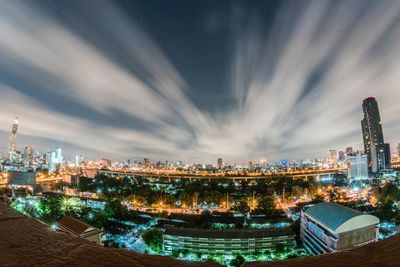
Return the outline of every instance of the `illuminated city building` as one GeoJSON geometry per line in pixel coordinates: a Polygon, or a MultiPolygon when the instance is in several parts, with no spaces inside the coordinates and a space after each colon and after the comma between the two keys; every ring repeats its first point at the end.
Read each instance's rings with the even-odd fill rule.
{"type": "Polygon", "coordinates": [[[31,146],[26,146],[24,150],[24,154],[23,159],[25,169],[26,168],[30,168],[32,166],[33,162],[33,150],[31,146]]]}
{"type": "Polygon", "coordinates": [[[231,230],[216,230],[189,228],[177,228],[167,226],[164,232],[164,250],[169,256],[173,251],[182,250],[187,250],[191,253],[200,253],[204,255],[220,254],[225,256],[239,254],[245,255],[254,253],[263,252],[268,249],[275,248],[279,243],[292,248],[294,244],[294,234],[290,227],[286,228],[277,228],[258,230],[245,230],[241,229],[231,230]]]}
{"type": "Polygon", "coordinates": [[[329,150],[330,160],[331,163],[337,163],[338,158],[338,154],[336,150],[329,150]]]}
{"type": "Polygon", "coordinates": [[[57,149],[48,153],[48,168],[49,172],[53,173],[54,172],[59,172],[61,168],[63,160],[62,156],[62,152],[61,148],[57,148],[57,149]]]}
{"type": "Polygon", "coordinates": [[[400,160],[400,142],[397,147],[397,155],[400,160]]]}
{"type": "Polygon", "coordinates": [[[353,148],[351,147],[346,147],[346,151],[345,149],[346,154],[352,154],[353,152],[353,148]]]}
{"type": "Polygon", "coordinates": [[[379,110],[377,102],[374,97],[368,97],[363,101],[362,105],[364,117],[361,122],[364,146],[364,150],[367,155],[368,159],[368,165],[372,172],[376,172],[382,169],[386,168],[390,168],[390,148],[389,144],[385,144],[384,141],[382,126],[379,110]]]}
{"type": "Polygon", "coordinates": [[[102,168],[110,168],[112,165],[112,161],[110,159],[102,158],[99,162],[102,168]]]}
{"type": "Polygon", "coordinates": [[[339,163],[340,162],[344,162],[345,160],[345,153],[343,151],[339,151],[338,156],[339,163]]]}
{"type": "Polygon", "coordinates": [[[384,143],[384,144],[376,146],[377,160],[377,168],[378,170],[389,169],[391,168],[391,159],[390,146],[388,143],[384,143]]]}
{"type": "Polygon", "coordinates": [[[9,158],[11,162],[14,162],[16,159],[16,153],[17,155],[16,146],[16,139],[18,127],[18,117],[17,115],[14,119],[14,120],[11,131],[9,149],[9,158]]]}
{"type": "Polygon", "coordinates": [[[378,240],[379,231],[377,227],[379,220],[377,217],[354,210],[335,203],[327,202],[323,202],[307,208],[301,212],[301,224],[300,237],[306,250],[313,255],[317,255],[327,253],[340,251],[367,244],[378,240]]]}
{"type": "Polygon", "coordinates": [[[250,161],[248,163],[248,170],[251,171],[253,170],[253,163],[254,162],[250,161]]]}
{"type": "Polygon", "coordinates": [[[357,154],[352,154],[348,156],[348,178],[350,181],[361,180],[367,180],[368,178],[368,160],[367,155],[359,153],[355,153],[357,154]]]}
{"type": "Polygon", "coordinates": [[[218,169],[222,169],[222,167],[223,163],[222,158],[218,158],[217,163],[217,165],[218,169]]]}

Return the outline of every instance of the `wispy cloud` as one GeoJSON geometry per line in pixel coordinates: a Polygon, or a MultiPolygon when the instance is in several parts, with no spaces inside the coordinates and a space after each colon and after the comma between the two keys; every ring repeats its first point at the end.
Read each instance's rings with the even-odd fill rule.
{"type": "Polygon", "coordinates": [[[263,157],[278,159],[321,155],[331,147],[341,147],[360,143],[361,100],[367,96],[374,95],[378,98],[387,141],[395,142],[399,129],[395,127],[400,121],[398,117],[400,93],[399,85],[400,4],[396,1],[324,1],[290,2],[283,4],[270,26],[265,28],[262,13],[245,7],[234,7],[231,16],[231,27],[234,40],[231,68],[231,92],[236,101],[232,109],[223,114],[213,114],[197,108],[188,95],[192,89],[151,37],[130,17],[116,5],[105,1],[76,3],[77,13],[60,16],[50,8],[23,1],[2,1],[0,5],[0,104],[0,130],[8,131],[13,113],[21,113],[21,132],[29,136],[58,140],[95,153],[100,156],[126,157],[130,156],[196,160],[212,160],[218,156],[231,160],[257,159],[263,157]],[[126,124],[116,126],[112,123],[120,113],[130,118],[126,124]],[[61,107],[54,107],[50,102],[60,103],[61,107]]]}

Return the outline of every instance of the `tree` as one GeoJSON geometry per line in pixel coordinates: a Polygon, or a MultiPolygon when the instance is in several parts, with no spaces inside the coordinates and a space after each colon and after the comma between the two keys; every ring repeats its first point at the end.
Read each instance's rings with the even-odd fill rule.
{"type": "Polygon", "coordinates": [[[274,197],[269,195],[265,196],[264,196],[259,203],[257,209],[263,211],[272,210],[270,209],[275,209],[276,205],[276,202],[274,197]]]}
{"type": "Polygon", "coordinates": [[[202,228],[209,228],[210,224],[211,224],[212,216],[210,212],[206,210],[202,212],[200,216],[199,215],[195,221],[195,226],[202,228]]]}
{"type": "Polygon", "coordinates": [[[399,191],[396,185],[391,183],[387,183],[382,189],[381,194],[381,200],[385,202],[387,201],[391,201],[393,202],[397,201],[398,195],[399,195],[399,191]]]}
{"type": "Polygon", "coordinates": [[[84,207],[84,203],[81,199],[74,197],[64,197],[60,199],[60,208],[62,212],[67,212],[71,211],[78,212],[84,207]]]}
{"type": "Polygon", "coordinates": [[[105,207],[105,213],[110,217],[112,217],[118,220],[127,220],[129,217],[127,208],[120,203],[120,201],[116,200],[112,200],[114,201],[107,201],[105,207]]]}
{"type": "Polygon", "coordinates": [[[162,251],[163,241],[163,236],[162,232],[158,229],[151,229],[142,235],[142,238],[147,247],[151,250],[156,253],[160,253],[162,251]]]}
{"type": "Polygon", "coordinates": [[[171,255],[171,257],[175,258],[179,258],[180,254],[181,254],[181,250],[177,249],[173,249],[175,250],[172,250],[171,255]]]}
{"type": "Polygon", "coordinates": [[[40,209],[41,213],[41,217],[40,219],[48,223],[52,223],[56,221],[60,218],[62,214],[60,206],[60,200],[57,198],[44,198],[40,201],[38,209],[40,209]]]}
{"type": "Polygon", "coordinates": [[[182,205],[185,205],[187,207],[191,205],[192,203],[192,196],[186,192],[184,191],[179,195],[178,199],[181,201],[182,205]]]}
{"type": "Polygon", "coordinates": [[[245,262],[245,258],[241,255],[239,254],[237,255],[231,260],[230,265],[233,267],[238,267],[242,266],[245,262]]]}
{"type": "Polygon", "coordinates": [[[244,199],[243,199],[238,202],[236,202],[236,204],[234,208],[234,210],[238,211],[244,214],[248,212],[249,212],[250,209],[246,200],[244,199]]]}

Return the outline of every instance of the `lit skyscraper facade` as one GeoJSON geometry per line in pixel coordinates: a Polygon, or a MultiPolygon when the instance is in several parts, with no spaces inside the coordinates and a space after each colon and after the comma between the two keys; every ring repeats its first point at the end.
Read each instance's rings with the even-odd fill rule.
{"type": "Polygon", "coordinates": [[[337,163],[338,158],[338,154],[337,150],[332,150],[334,149],[330,150],[329,149],[330,161],[332,163],[337,163]]]}
{"type": "Polygon", "coordinates": [[[397,147],[397,155],[400,159],[400,142],[397,147]]]}
{"type": "Polygon", "coordinates": [[[364,146],[364,150],[367,155],[369,168],[374,172],[381,170],[379,169],[390,168],[390,148],[388,152],[389,145],[384,143],[384,139],[380,115],[378,105],[376,99],[373,97],[368,97],[363,101],[362,105],[364,117],[361,122],[363,138],[364,146]]]}
{"type": "Polygon", "coordinates": [[[222,163],[223,164],[222,158],[218,158],[217,163],[218,170],[219,169],[223,168],[222,167],[222,163]]]}
{"type": "Polygon", "coordinates": [[[18,127],[18,117],[17,115],[14,119],[13,125],[12,126],[10,139],[9,150],[9,157],[11,161],[14,161],[16,156],[16,138],[18,127]]]}
{"type": "Polygon", "coordinates": [[[61,148],[57,148],[57,149],[48,153],[48,168],[49,172],[53,173],[55,172],[59,172],[61,168],[63,160],[62,156],[62,152],[61,148]]]}
{"type": "Polygon", "coordinates": [[[339,151],[338,154],[338,161],[340,162],[344,162],[345,160],[345,153],[343,151],[339,151]]]}
{"type": "Polygon", "coordinates": [[[358,153],[357,154],[351,155],[348,156],[348,165],[349,163],[348,172],[348,177],[350,181],[359,180],[367,180],[368,178],[368,160],[367,155],[358,153]]]}
{"type": "Polygon", "coordinates": [[[23,161],[24,159],[24,166],[27,168],[31,167],[33,163],[33,150],[31,146],[26,146],[24,152],[23,161]]]}

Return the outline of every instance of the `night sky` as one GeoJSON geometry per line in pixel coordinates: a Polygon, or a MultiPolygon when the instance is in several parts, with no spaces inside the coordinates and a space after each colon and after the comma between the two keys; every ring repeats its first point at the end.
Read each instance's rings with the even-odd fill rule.
{"type": "Polygon", "coordinates": [[[328,149],[344,150],[347,145],[361,149],[362,99],[375,95],[379,105],[386,142],[391,142],[393,151],[400,138],[400,1],[225,1],[221,0],[59,1],[3,1],[0,5],[0,150],[7,150],[13,117],[18,114],[20,122],[17,144],[19,151],[28,144],[43,153],[60,145],[68,156],[83,155],[91,158],[140,159],[199,161],[215,163],[218,156],[229,162],[265,159],[270,160],[328,157],[328,149]]]}

